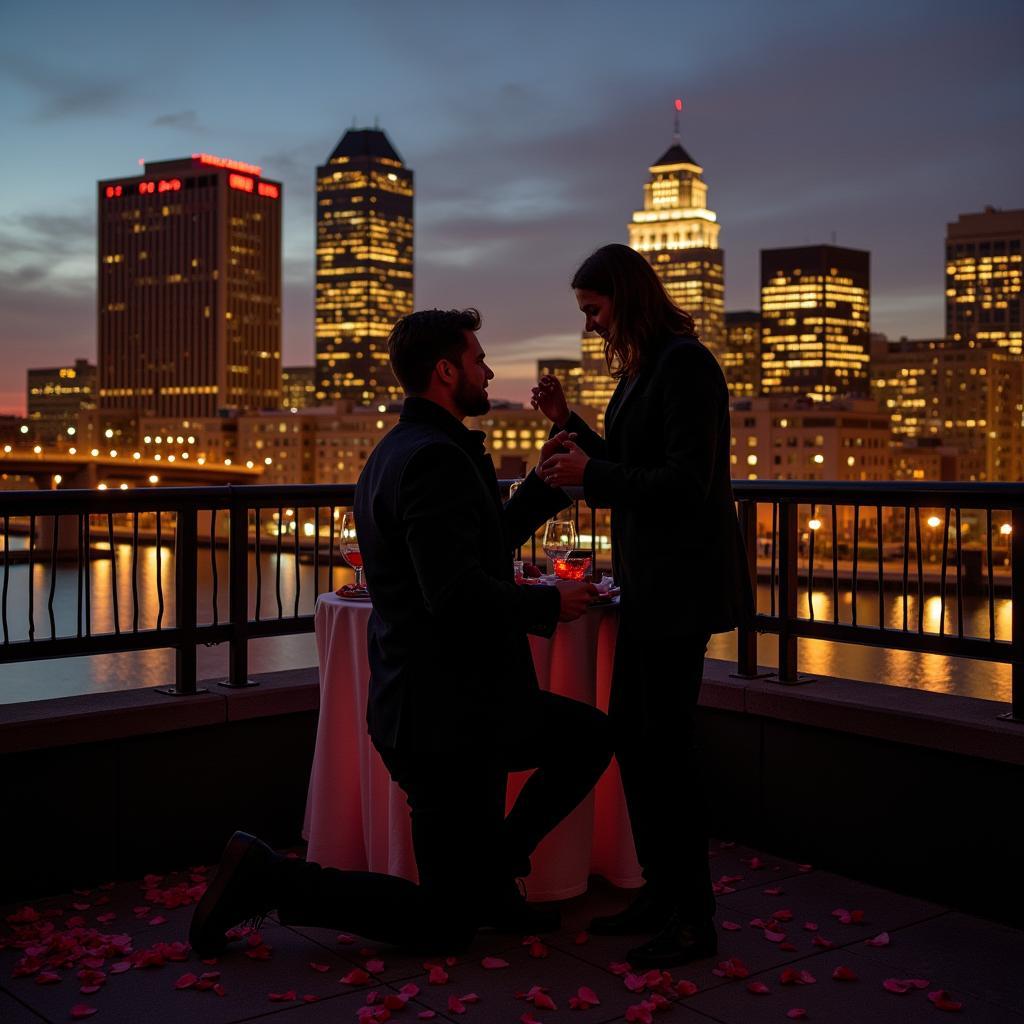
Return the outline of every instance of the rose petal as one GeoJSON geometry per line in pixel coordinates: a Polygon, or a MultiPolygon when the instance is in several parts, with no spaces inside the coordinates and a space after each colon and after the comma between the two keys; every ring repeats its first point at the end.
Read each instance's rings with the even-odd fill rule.
{"type": "Polygon", "coordinates": [[[955,1000],[947,990],[937,990],[928,993],[927,997],[933,1004],[938,1009],[950,1012],[957,1012],[961,1010],[964,1005],[960,1002],[955,1000]]]}
{"type": "Polygon", "coordinates": [[[549,956],[549,950],[543,943],[538,940],[531,943],[530,945],[529,954],[531,958],[545,958],[549,956]]]}
{"type": "Polygon", "coordinates": [[[442,966],[435,965],[430,968],[428,979],[428,983],[432,985],[442,985],[448,982],[449,976],[442,966]]]}
{"type": "Polygon", "coordinates": [[[385,965],[383,961],[378,959],[374,959],[366,961],[365,968],[370,974],[378,974],[383,973],[385,969],[385,965]]]}
{"type": "Polygon", "coordinates": [[[684,998],[696,994],[698,990],[698,985],[686,979],[678,981],[675,985],[675,990],[676,994],[684,998]]]}
{"type": "Polygon", "coordinates": [[[418,1013],[417,1016],[418,1019],[425,1020],[433,1019],[436,1015],[435,1011],[427,1009],[418,1013]]]}
{"type": "Polygon", "coordinates": [[[803,1019],[807,1017],[807,1011],[803,1008],[793,1008],[788,1010],[786,1016],[791,1019],[803,1019]]]}
{"type": "Polygon", "coordinates": [[[773,912],[772,916],[775,920],[783,922],[790,922],[793,918],[793,912],[789,909],[781,909],[773,912]]]}
{"type": "Polygon", "coordinates": [[[883,988],[892,993],[903,994],[909,991],[911,986],[899,979],[890,978],[883,981],[883,988]]]}
{"type": "Polygon", "coordinates": [[[458,1014],[464,1014],[466,1011],[466,1007],[458,997],[452,995],[448,997],[447,1005],[448,1011],[458,1014]]]}
{"type": "Polygon", "coordinates": [[[768,895],[774,896],[781,895],[784,890],[780,887],[769,887],[762,890],[763,894],[768,895]]]}
{"type": "Polygon", "coordinates": [[[612,962],[607,966],[610,972],[618,976],[625,975],[631,971],[631,965],[627,962],[612,962]]]}
{"type": "Polygon", "coordinates": [[[352,985],[361,985],[368,984],[371,979],[367,972],[360,968],[354,968],[340,979],[341,983],[352,985]]]}
{"type": "Polygon", "coordinates": [[[588,943],[590,936],[586,931],[579,931],[574,938],[574,945],[582,945],[588,943]]]}
{"type": "Polygon", "coordinates": [[[538,993],[533,1000],[534,1006],[539,1009],[557,1010],[557,1007],[553,1000],[545,993],[538,993]]]}
{"type": "Polygon", "coordinates": [[[835,968],[832,974],[832,979],[839,981],[852,981],[857,980],[857,975],[848,967],[841,965],[835,968]]]}
{"type": "Polygon", "coordinates": [[[499,957],[491,956],[485,956],[481,962],[483,967],[488,970],[501,969],[509,966],[509,962],[499,957]]]}
{"type": "Polygon", "coordinates": [[[196,975],[192,973],[186,973],[178,978],[175,984],[175,989],[183,990],[192,987],[198,979],[196,975]]]}
{"type": "Polygon", "coordinates": [[[73,1006],[70,1011],[70,1015],[74,1020],[83,1019],[93,1015],[98,1012],[96,1008],[80,1003],[73,1006]]]}
{"type": "Polygon", "coordinates": [[[730,931],[734,931],[741,930],[742,926],[736,922],[730,921],[722,921],[721,924],[722,929],[730,931]]]}
{"type": "Polygon", "coordinates": [[[747,984],[747,990],[754,994],[770,994],[771,990],[765,983],[754,981],[747,984]]]}
{"type": "Polygon", "coordinates": [[[314,970],[321,973],[327,972],[331,969],[329,964],[327,964],[316,962],[310,962],[309,967],[314,970]]]}
{"type": "Polygon", "coordinates": [[[865,944],[875,947],[884,947],[890,945],[890,938],[889,933],[883,932],[873,938],[866,940],[865,944]]]}
{"type": "Polygon", "coordinates": [[[786,937],[784,933],[780,932],[776,932],[769,929],[766,929],[763,934],[763,937],[770,942],[782,942],[786,937]]]}

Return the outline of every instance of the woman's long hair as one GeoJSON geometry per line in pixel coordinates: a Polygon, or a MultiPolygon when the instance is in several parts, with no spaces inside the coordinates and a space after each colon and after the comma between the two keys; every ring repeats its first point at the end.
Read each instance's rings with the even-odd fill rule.
{"type": "Polygon", "coordinates": [[[654,270],[644,257],[628,246],[621,244],[609,244],[598,249],[582,263],[572,279],[571,287],[595,292],[612,300],[612,320],[605,344],[605,356],[611,375],[616,378],[635,375],[641,368],[651,349],[671,335],[695,335],[693,318],[674,304],[654,270]]]}

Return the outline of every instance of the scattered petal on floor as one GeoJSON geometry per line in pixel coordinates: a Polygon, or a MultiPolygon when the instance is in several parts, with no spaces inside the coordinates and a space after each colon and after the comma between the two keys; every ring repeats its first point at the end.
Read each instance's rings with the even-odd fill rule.
{"type": "Polygon", "coordinates": [[[75,1020],[84,1019],[93,1015],[98,1012],[96,1008],[81,1003],[73,1006],[70,1011],[70,1016],[75,1020]]]}
{"type": "Polygon", "coordinates": [[[505,968],[509,966],[509,962],[503,958],[492,956],[487,956],[482,959],[481,963],[484,968],[490,970],[505,968]]]}
{"type": "Polygon", "coordinates": [[[884,947],[890,945],[890,937],[888,932],[883,932],[873,938],[866,940],[865,944],[875,947],[884,947]]]}
{"type": "Polygon", "coordinates": [[[938,1009],[951,1012],[958,1012],[963,1008],[963,1004],[952,997],[950,993],[944,990],[937,990],[928,993],[927,997],[933,1004],[938,1009]]]}
{"type": "Polygon", "coordinates": [[[841,965],[835,968],[832,974],[832,979],[839,981],[852,981],[857,980],[857,975],[848,967],[841,965]]]}
{"type": "Polygon", "coordinates": [[[807,1017],[807,1011],[803,1008],[793,1008],[788,1010],[786,1016],[790,1019],[803,1019],[807,1017]]]}
{"type": "Polygon", "coordinates": [[[730,931],[734,931],[741,930],[742,926],[736,922],[730,921],[722,921],[721,924],[722,929],[730,931]]]}
{"type": "Polygon", "coordinates": [[[747,984],[747,990],[754,994],[770,994],[771,990],[764,982],[754,981],[747,984]]]}

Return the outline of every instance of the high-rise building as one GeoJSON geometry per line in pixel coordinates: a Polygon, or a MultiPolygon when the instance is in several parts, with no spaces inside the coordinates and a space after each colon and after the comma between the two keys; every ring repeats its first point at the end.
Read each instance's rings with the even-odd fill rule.
{"type": "Polygon", "coordinates": [[[552,376],[559,380],[567,401],[571,407],[581,403],[581,388],[583,377],[583,370],[581,360],[554,358],[538,359],[537,366],[537,374],[538,378],[548,375],[552,376]]]}
{"type": "Polygon", "coordinates": [[[401,390],[390,368],[386,340],[396,320],[413,311],[413,176],[382,130],[354,128],[346,132],[324,166],[317,168],[316,275],[316,342],[317,402],[347,399],[365,406],[399,398],[401,390]]]}
{"type": "Polygon", "coordinates": [[[762,393],[802,395],[817,401],[830,401],[841,396],[865,396],[869,394],[870,253],[827,244],[807,247],[761,250],[762,393]]]}
{"type": "Polygon", "coordinates": [[[656,271],[673,301],[695,319],[697,332],[703,341],[717,356],[724,341],[724,253],[718,246],[719,227],[716,214],[707,208],[707,186],[702,177],[703,170],[681,145],[677,114],[676,131],[672,145],[649,169],[651,178],[644,186],[644,209],[634,211],[629,229],[629,245],[646,257],[656,271]]]}
{"type": "Polygon", "coordinates": [[[95,408],[97,385],[97,367],[84,359],[77,359],[74,364],[48,368],[30,368],[27,372],[27,410],[33,439],[39,441],[52,440],[77,428],[77,418],[81,410],[95,408]]]}
{"type": "Polygon", "coordinates": [[[946,336],[957,342],[976,343],[1005,349],[1017,355],[1022,355],[1022,329],[1024,325],[1024,291],[1022,287],[1022,245],[1024,241],[1024,210],[1001,211],[989,206],[980,214],[961,214],[956,222],[947,225],[946,250],[946,336]]]}
{"type": "Polygon", "coordinates": [[[580,398],[581,404],[597,411],[596,425],[599,431],[603,430],[604,415],[608,402],[615,390],[617,382],[610,374],[605,356],[605,340],[595,333],[584,331],[581,337],[581,369],[580,398]]]}
{"type": "Polygon", "coordinates": [[[288,366],[282,368],[282,393],[281,408],[290,410],[307,408],[315,404],[316,382],[316,371],[314,366],[288,366]]]}
{"type": "Polygon", "coordinates": [[[890,415],[894,437],[903,442],[915,441],[941,445],[959,451],[957,466],[963,480],[1013,482],[1024,478],[1024,359],[1010,351],[947,339],[902,339],[895,341],[877,339],[872,346],[872,392],[890,415]]]}
{"type": "Polygon", "coordinates": [[[730,394],[734,398],[756,397],[760,394],[761,380],[761,317],[757,311],[738,311],[725,313],[725,342],[718,354],[728,385],[730,394]]]}
{"type": "Polygon", "coordinates": [[[281,184],[261,177],[260,167],[205,154],[145,165],[144,174],[99,182],[98,346],[99,410],[103,416],[137,420],[140,416],[184,417],[213,416],[225,410],[276,408],[280,403],[281,184]]]}

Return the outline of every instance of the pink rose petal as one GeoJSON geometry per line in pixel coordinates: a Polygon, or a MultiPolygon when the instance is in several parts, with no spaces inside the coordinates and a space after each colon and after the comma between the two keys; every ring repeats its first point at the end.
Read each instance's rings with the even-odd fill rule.
{"type": "Polygon", "coordinates": [[[346,974],[340,980],[341,983],[352,985],[361,985],[368,984],[371,979],[367,972],[359,968],[354,968],[346,974]]]}
{"type": "Polygon", "coordinates": [[[766,929],[763,934],[765,939],[771,942],[782,942],[786,937],[784,933],[780,932],[776,932],[769,929],[766,929]]]}
{"type": "Polygon", "coordinates": [[[741,930],[742,926],[736,922],[723,920],[721,924],[722,929],[729,931],[734,931],[741,930]]]}
{"type": "Polygon", "coordinates": [[[365,968],[370,974],[378,974],[383,973],[385,969],[385,965],[383,961],[378,959],[374,959],[366,961],[365,968]]]}
{"type": "Polygon", "coordinates": [[[937,990],[928,993],[927,997],[933,1004],[938,1009],[950,1012],[959,1012],[963,1007],[963,1003],[955,1000],[947,990],[937,990]]]}
{"type": "Polygon", "coordinates": [[[832,974],[832,979],[839,981],[852,981],[857,980],[857,975],[848,967],[841,965],[835,968],[832,974]]]}
{"type": "Polygon", "coordinates": [[[875,947],[884,947],[890,945],[890,937],[888,932],[883,932],[873,938],[866,940],[865,944],[875,947]]]}
{"type": "Polygon", "coordinates": [[[175,989],[183,990],[192,987],[196,983],[198,979],[196,975],[192,973],[186,973],[178,978],[175,984],[175,989]]]}
{"type": "Polygon", "coordinates": [[[747,984],[747,990],[754,994],[770,994],[771,990],[765,983],[754,981],[747,984]]]}
{"type": "Polygon", "coordinates": [[[78,1020],[87,1018],[97,1013],[97,1009],[84,1004],[80,1003],[73,1006],[70,1011],[70,1016],[74,1019],[78,1020]]]}
{"type": "Polygon", "coordinates": [[[699,987],[694,983],[686,979],[676,982],[674,991],[681,997],[688,997],[697,993],[699,987]]]}
{"type": "Polygon", "coordinates": [[[327,964],[316,962],[310,962],[309,967],[314,970],[321,973],[326,973],[331,969],[329,964],[327,964]]]}
{"type": "Polygon", "coordinates": [[[448,997],[447,1005],[448,1010],[456,1014],[463,1014],[466,1012],[466,1008],[462,1001],[456,996],[452,995],[448,997]]]}
{"type": "Polygon", "coordinates": [[[790,1019],[803,1019],[807,1017],[807,1011],[803,1008],[793,1008],[788,1010],[786,1016],[790,1019]]]}
{"type": "Polygon", "coordinates": [[[898,994],[905,994],[910,990],[911,986],[899,979],[894,978],[890,978],[883,981],[883,988],[890,992],[898,994]]]}
{"type": "Polygon", "coordinates": [[[490,970],[505,968],[509,966],[509,962],[499,957],[491,956],[487,956],[482,959],[481,963],[484,968],[490,970]]]}

